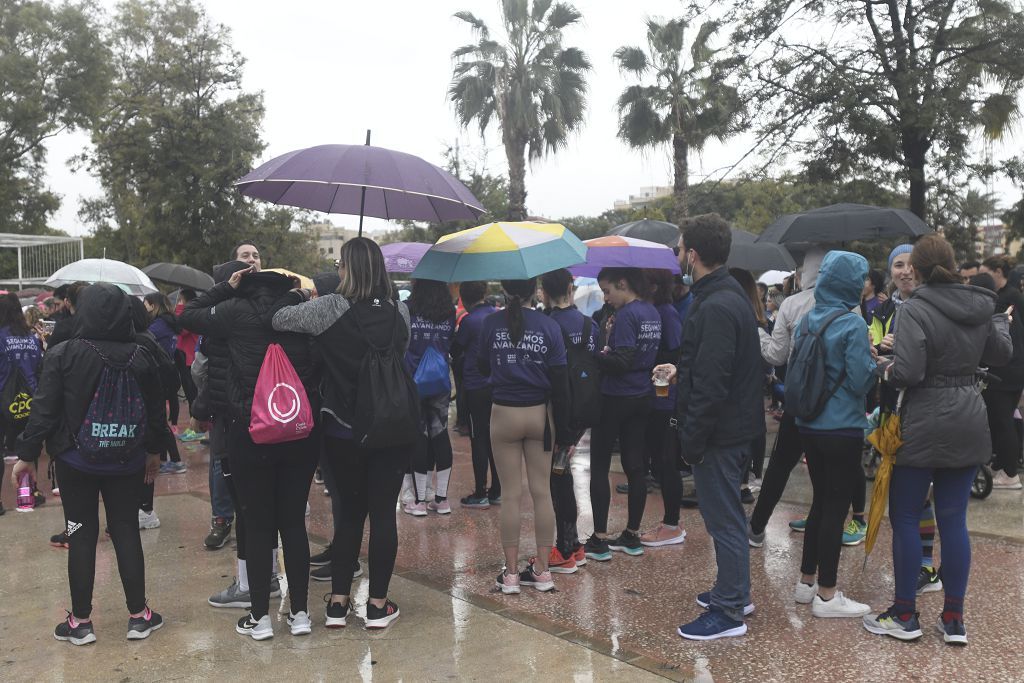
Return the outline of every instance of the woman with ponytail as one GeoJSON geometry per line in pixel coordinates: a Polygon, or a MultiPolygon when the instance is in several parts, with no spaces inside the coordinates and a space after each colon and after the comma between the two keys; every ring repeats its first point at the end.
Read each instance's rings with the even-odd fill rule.
{"type": "Polygon", "coordinates": [[[489,376],[493,403],[490,426],[493,457],[506,495],[500,513],[501,538],[506,564],[495,582],[504,594],[519,594],[521,585],[532,586],[542,592],[553,590],[554,586],[548,564],[555,537],[555,519],[550,489],[552,449],[572,446],[572,437],[569,427],[569,392],[566,352],[561,330],[557,323],[532,307],[537,279],[502,281],[508,307],[486,318],[482,329],[478,368],[482,376],[489,376]],[[517,569],[520,529],[521,470],[524,460],[533,506],[537,556],[534,562],[521,572],[517,569]]]}
{"type": "Polygon", "coordinates": [[[1006,364],[1013,353],[1008,327],[1013,310],[995,314],[996,298],[994,292],[961,283],[955,267],[953,249],[941,236],[932,233],[915,242],[909,264],[918,286],[898,311],[893,340],[893,357],[884,364],[884,378],[896,389],[904,391],[901,415],[902,445],[897,452],[889,492],[889,513],[892,526],[895,597],[893,604],[881,614],[863,617],[866,630],[904,640],[914,640],[923,636],[915,604],[922,546],[919,530],[921,507],[932,485],[936,520],[941,538],[942,582],[945,593],[945,604],[937,622],[946,643],[964,645],[967,641],[963,612],[971,555],[966,523],[967,503],[977,467],[989,460],[992,452],[985,407],[978,389],[977,367],[1006,364]]]}

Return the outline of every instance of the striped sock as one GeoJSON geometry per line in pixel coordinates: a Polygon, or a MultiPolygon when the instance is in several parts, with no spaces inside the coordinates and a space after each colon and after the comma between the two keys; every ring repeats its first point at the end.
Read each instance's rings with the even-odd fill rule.
{"type": "Polygon", "coordinates": [[[904,600],[897,597],[894,602],[893,609],[898,617],[902,620],[906,621],[913,616],[916,610],[916,605],[914,600],[904,600]]]}
{"type": "Polygon", "coordinates": [[[953,620],[963,621],[962,608],[963,610],[963,598],[958,598],[947,595],[944,601],[944,608],[941,616],[943,623],[948,623],[953,620]]]}
{"type": "Polygon", "coordinates": [[[921,566],[931,568],[934,566],[933,561],[933,551],[936,528],[934,512],[931,502],[929,500],[922,511],[919,526],[919,532],[922,543],[922,553],[921,566]]]}

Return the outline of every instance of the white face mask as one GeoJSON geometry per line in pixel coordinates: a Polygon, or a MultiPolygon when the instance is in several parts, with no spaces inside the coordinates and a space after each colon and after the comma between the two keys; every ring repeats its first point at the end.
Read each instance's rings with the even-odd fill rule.
{"type": "MultiPolygon", "coordinates": [[[[692,275],[693,271],[693,264],[691,260],[687,256],[686,266],[686,270],[681,279],[682,284],[687,287],[692,287],[694,283],[694,280],[692,275]]],[[[689,251],[686,253],[689,254],[689,251]]]]}

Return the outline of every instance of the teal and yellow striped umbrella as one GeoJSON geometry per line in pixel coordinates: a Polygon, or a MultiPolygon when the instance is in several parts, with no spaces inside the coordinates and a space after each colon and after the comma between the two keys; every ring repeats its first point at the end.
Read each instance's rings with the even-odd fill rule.
{"type": "Polygon", "coordinates": [[[587,247],[572,233],[563,226],[555,223],[513,222],[497,222],[483,225],[444,236],[427,251],[411,275],[413,279],[430,279],[445,282],[456,282],[527,279],[555,270],[586,262],[587,247]]]}

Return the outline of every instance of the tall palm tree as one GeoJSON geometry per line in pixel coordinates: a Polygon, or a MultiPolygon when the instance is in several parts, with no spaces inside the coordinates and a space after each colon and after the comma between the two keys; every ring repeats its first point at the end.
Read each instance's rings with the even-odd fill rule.
{"type": "Polygon", "coordinates": [[[454,15],[470,25],[477,42],[460,47],[452,53],[455,64],[448,94],[460,123],[466,128],[476,120],[482,135],[495,116],[499,123],[509,169],[509,220],[523,220],[526,216],[525,172],[527,159],[536,159],[546,152],[555,152],[566,144],[569,135],[582,125],[586,104],[586,74],[591,65],[583,51],[574,47],[562,47],[563,31],[580,20],[583,16],[570,4],[548,0],[534,0],[530,8],[526,0],[501,0],[504,36],[496,40],[484,22],[467,10],[454,15]]]}
{"type": "Polygon", "coordinates": [[[678,220],[687,214],[688,158],[690,151],[700,151],[709,139],[724,139],[735,132],[743,108],[737,89],[725,83],[730,62],[716,59],[717,51],[708,45],[719,26],[713,21],[701,25],[690,47],[688,61],[684,53],[684,37],[689,27],[685,19],[662,20],[647,19],[648,49],[624,45],[613,54],[622,72],[634,76],[639,83],[625,87],[618,100],[619,126],[618,137],[635,149],[654,148],[671,141],[674,164],[674,219],[678,220]]]}

